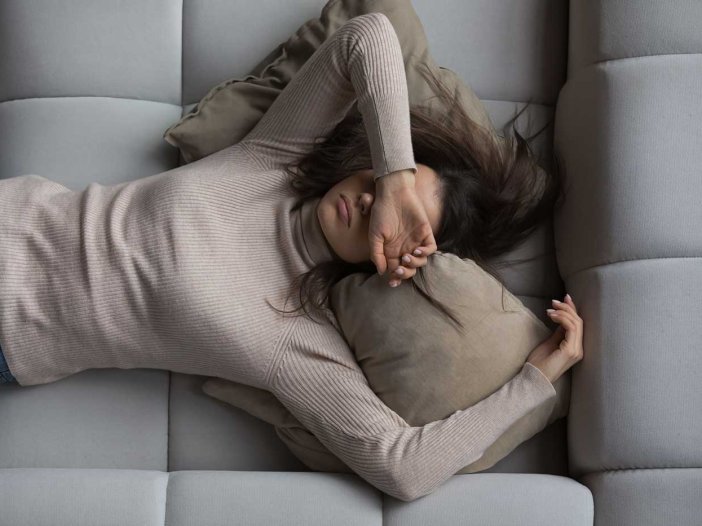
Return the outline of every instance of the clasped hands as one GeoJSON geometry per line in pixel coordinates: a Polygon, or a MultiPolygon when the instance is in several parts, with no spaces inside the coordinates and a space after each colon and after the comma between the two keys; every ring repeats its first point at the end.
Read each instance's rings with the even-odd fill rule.
{"type": "Polygon", "coordinates": [[[390,286],[397,286],[404,280],[410,279],[416,274],[417,268],[426,265],[428,256],[434,253],[437,249],[431,226],[424,206],[414,188],[415,174],[410,170],[400,170],[383,176],[376,180],[376,197],[370,213],[369,233],[370,259],[382,276],[387,273],[390,286]]]}

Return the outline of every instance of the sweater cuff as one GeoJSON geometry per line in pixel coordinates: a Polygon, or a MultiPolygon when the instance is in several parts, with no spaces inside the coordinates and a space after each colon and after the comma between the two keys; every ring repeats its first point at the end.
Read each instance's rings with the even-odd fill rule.
{"type": "Polygon", "coordinates": [[[530,362],[525,362],[523,369],[528,378],[534,382],[543,392],[546,397],[555,396],[557,393],[552,383],[539,368],[535,366],[530,362]]]}
{"type": "Polygon", "coordinates": [[[370,147],[374,173],[374,180],[396,171],[409,169],[416,173],[417,169],[414,159],[411,137],[407,92],[394,92],[375,95],[369,98],[358,101],[358,107],[363,117],[370,147]]]}
{"type": "Polygon", "coordinates": [[[557,393],[549,379],[535,366],[526,361],[520,372],[499,390],[501,394],[487,410],[482,416],[490,424],[492,436],[496,439],[506,432],[515,422],[538,407],[555,397],[557,393]]]}

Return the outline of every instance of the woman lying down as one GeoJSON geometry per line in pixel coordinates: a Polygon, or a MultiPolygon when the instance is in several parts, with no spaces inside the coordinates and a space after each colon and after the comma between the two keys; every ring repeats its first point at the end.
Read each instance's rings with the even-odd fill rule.
{"type": "Polygon", "coordinates": [[[519,175],[525,182],[505,206],[469,177],[477,153],[469,138],[479,132],[466,116],[461,126],[446,126],[410,109],[402,54],[393,26],[383,14],[374,13],[351,18],[311,56],[243,141],[182,167],[114,186],[92,183],[79,193],[36,174],[0,180],[0,345],[0,380],[26,386],[49,383],[91,368],[151,368],[223,378],[269,391],[332,452],[371,485],[406,502],[432,492],[462,467],[479,458],[503,428],[554,395],[551,383],[582,358],[582,325],[572,300],[562,303],[553,316],[566,338],[550,352],[535,351],[514,379],[479,403],[421,427],[412,427],[382,402],[369,387],[349,347],[331,322],[321,323],[309,315],[285,316],[288,300],[300,297],[296,311],[308,304],[321,311],[323,292],[345,275],[371,268],[389,277],[388,286],[412,278],[435,250],[439,249],[465,257],[490,257],[510,249],[529,224],[506,224],[482,241],[471,227],[480,214],[467,204],[479,201],[515,213],[533,184],[525,156],[519,175]],[[363,118],[353,127],[341,123],[355,101],[363,118]]]}

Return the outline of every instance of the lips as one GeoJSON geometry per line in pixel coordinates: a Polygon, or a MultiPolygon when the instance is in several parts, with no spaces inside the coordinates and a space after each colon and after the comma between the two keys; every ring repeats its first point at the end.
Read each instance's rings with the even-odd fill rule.
{"type": "Polygon", "coordinates": [[[342,199],[343,197],[346,206],[348,218],[348,226],[350,227],[352,222],[353,212],[353,210],[350,202],[348,198],[342,194],[342,199]]]}
{"type": "Polygon", "coordinates": [[[342,194],[340,194],[340,198],[338,201],[338,207],[341,217],[347,221],[347,227],[350,228],[352,216],[352,210],[351,205],[348,199],[342,194]]]}

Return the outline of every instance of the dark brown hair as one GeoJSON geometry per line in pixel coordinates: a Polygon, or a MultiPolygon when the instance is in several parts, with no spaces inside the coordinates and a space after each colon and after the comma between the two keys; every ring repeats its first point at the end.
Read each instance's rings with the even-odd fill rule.
{"type": "MultiPolygon", "coordinates": [[[[441,115],[425,106],[410,106],[411,139],[415,162],[428,166],[437,173],[441,192],[442,214],[438,231],[433,233],[438,250],[472,260],[501,283],[495,264],[488,261],[503,254],[525,240],[542,222],[550,217],[562,191],[560,164],[554,154],[555,170],[551,174],[541,168],[529,145],[551,122],[527,140],[513,127],[514,137],[508,139],[494,131],[500,140],[473,120],[451,92],[428,68],[420,72],[431,84],[442,107],[441,115]]],[[[331,187],[355,172],[373,168],[363,118],[354,108],[326,138],[322,137],[308,154],[285,168],[292,190],[299,198],[292,209],[297,211],[307,199],[323,197],[331,187]]],[[[300,306],[288,313],[302,309],[311,318],[307,303],[316,311],[330,310],[329,293],[333,285],[349,274],[360,272],[372,275],[378,271],[370,260],[359,264],[335,260],[322,263],[295,278],[288,297],[298,291],[300,306]]],[[[408,281],[423,297],[461,327],[461,323],[446,306],[431,297],[423,266],[419,267],[414,277],[408,281]],[[422,288],[417,285],[415,277],[422,281],[422,288]]],[[[515,122],[531,101],[503,127],[515,122]]],[[[535,257],[517,261],[529,261],[535,257]]]]}

